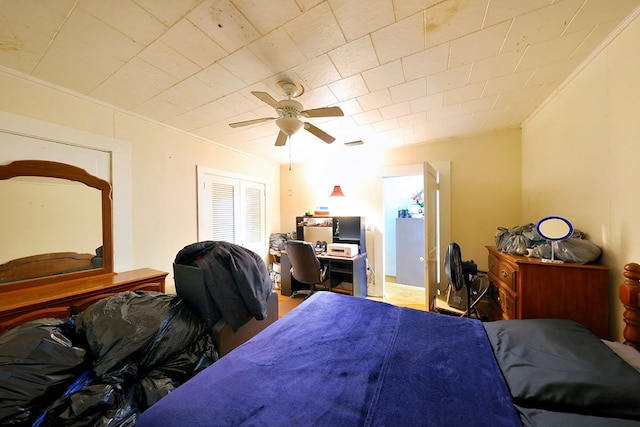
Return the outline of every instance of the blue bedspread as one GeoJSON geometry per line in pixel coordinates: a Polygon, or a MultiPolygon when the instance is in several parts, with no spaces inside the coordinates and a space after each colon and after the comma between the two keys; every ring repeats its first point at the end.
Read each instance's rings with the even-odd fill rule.
{"type": "Polygon", "coordinates": [[[327,292],[319,292],[308,299],[290,313],[162,399],[139,417],[137,426],[233,426],[244,425],[267,426],[401,426],[422,425],[445,426],[517,426],[521,425],[481,323],[474,320],[450,317],[327,292]]]}

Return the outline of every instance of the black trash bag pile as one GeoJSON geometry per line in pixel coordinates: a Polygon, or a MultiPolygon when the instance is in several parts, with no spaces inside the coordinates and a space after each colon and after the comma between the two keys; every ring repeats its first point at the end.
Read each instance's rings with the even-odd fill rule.
{"type": "MultiPolygon", "coordinates": [[[[140,413],[217,359],[212,339],[198,315],[177,297],[156,292],[138,291],[121,293],[101,300],[66,322],[69,330],[64,341],[73,341],[76,349],[83,354],[76,366],[65,368],[73,373],[64,377],[52,392],[40,393],[43,383],[58,375],[46,372],[46,368],[59,359],[61,350],[45,352],[33,367],[29,392],[35,395],[41,393],[31,406],[28,415],[23,409],[26,405],[8,405],[7,412],[12,425],[57,426],[133,426],[140,413]]],[[[4,408],[5,395],[12,393],[24,393],[23,389],[14,390],[14,385],[3,380],[0,389],[0,408],[4,408]]],[[[10,333],[20,334],[19,327],[0,335],[0,342],[10,333]]],[[[4,359],[5,345],[0,346],[0,360],[4,359]]],[[[5,425],[5,420],[0,417],[0,424],[5,425]]],[[[10,369],[21,369],[13,365],[10,369]]]]}
{"type": "Polygon", "coordinates": [[[59,395],[89,366],[86,359],[86,350],[73,345],[68,337],[71,326],[67,319],[45,319],[40,321],[26,323],[0,334],[0,425],[30,425],[40,413],[40,409],[52,402],[51,396],[59,395]]]}
{"type": "Polygon", "coordinates": [[[552,254],[551,248],[553,244],[553,254],[554,258],[565,262],[585,264],[596,261],[600,256],[602,252],[598,246],[587,240],[585,235],[582,231],[575,229],[570,237],[564,240],[549,242],[539,235],[534,224],[531,223],[511,228],[498,227],[495,236],[496,245],[498,250],[515,255],[527,256],[545,259],[550,259],[552,254]]]}

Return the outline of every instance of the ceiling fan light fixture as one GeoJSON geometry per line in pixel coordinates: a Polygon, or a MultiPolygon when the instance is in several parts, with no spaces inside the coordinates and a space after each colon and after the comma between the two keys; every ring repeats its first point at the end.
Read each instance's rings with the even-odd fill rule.
{"type": "Polygon", "coordinates": [[[292,117],[288,117],[284,116],[286,117],[281,117],[276,120],[276,124],[286,135],[290,136],[300,130],[304,125],[299,119],[292,117]]]}

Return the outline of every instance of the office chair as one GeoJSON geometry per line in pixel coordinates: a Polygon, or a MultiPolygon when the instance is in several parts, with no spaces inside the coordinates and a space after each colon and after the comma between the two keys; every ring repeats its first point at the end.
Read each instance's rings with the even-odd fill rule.
{"type": "Polygon", "coordinates": [[[289,240],[285,242],[285,250],[290,260],[292,266],[291,271],[292,277],[300,283],[308,285],[310,289],[297,290],[291,294],[292,298],[298,295],[306,295],[305,299],[314,293],[317,284],[324,284],[325,280],[326,266],[323,267],[316,255],[316,251],[314,245],[310,242],[295,240],[289,240]]]}

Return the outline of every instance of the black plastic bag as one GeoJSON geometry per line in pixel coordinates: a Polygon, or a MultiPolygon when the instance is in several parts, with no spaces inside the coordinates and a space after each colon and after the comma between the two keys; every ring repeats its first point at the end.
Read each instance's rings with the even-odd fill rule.
{"type": "Polygon", "coordinates": [[[87,367],[85,349],[74,346],[69,338],[71,329],[68,319],[41,319],[18,326],[0,335],[0,425],[30,425],[40,414],[41,410],[56,399],[87,367]]]}
{"type": "Polygon", "coordinates": [[[126,365],[117,372],[113,373],[101,383],[95,383],[96,379],[90,371],[83,375],[55,402],[46,409],[33,426],[38,427],[83,426],[126,427],[133,426],[141,412],[138,408],[135,396],[135,389],[132,384],[137,375],[131,365],[126,365]]]}
{"type": "Polygon", "coordinates": [[[134,361],[139,369],[150,369],[172,355],[181,351],[202,335],[204,327],[199,317],[179,297],[150,291],[128,291],[106,298],[99,301],[75,317],[77,332],[84,337],[94,363],[94,370],[98,378],[103,376],[120,365],[134,361]]]}

